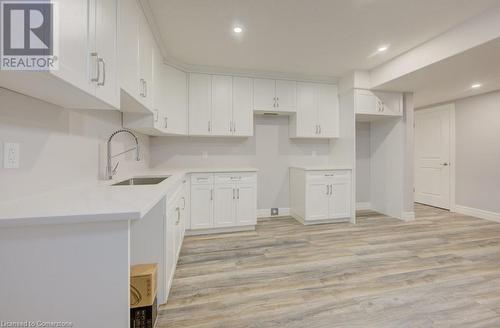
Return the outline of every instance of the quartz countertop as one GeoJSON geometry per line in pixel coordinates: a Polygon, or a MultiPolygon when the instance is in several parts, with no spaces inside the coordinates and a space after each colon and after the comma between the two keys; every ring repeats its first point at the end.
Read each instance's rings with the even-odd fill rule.
{"type": "Polygon", "coordinates": [[[144,171],[119,179],[78,185],[56,189],[38,194],[7,201],[0,202],[0,228],[28,225],[78,223],[91,222],[141,219],[162,199],[175,189],[186,178],[186,174],[193,173],[253,172],[258,170],[253,168],[196,168],[192,169],[172,169],[144,171]],[[112,186],[112,184],[134,177],[147,177],[150,176],[169,176],[167,179],[156,185],[132,185],[112,186]]]}

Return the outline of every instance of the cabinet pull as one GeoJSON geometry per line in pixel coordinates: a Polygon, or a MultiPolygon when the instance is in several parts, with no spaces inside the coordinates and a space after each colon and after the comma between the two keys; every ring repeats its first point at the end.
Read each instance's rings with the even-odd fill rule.
{"type": "Polygon", "coordinates": [[[239,188],[237,190],[237,199],[239,200],[240,199],[239,188]]]}
{"type": "Polygon", "coordinates": [[[326,185],[326,195],[329,195],[329,185],[326,185]]]}
{"type": "Polygon", "coordinates": [[[333,185],[330,185],[330,195],[333,195],[333,185]]]}
{"type": "Polygon", "coordinates": [[[236,123],[237,122],[233,121],[233,131],[235,134],[236,130],[236,123]]]}
{"type": "Polygon", "coordinates": [[[140,82],[140,95],[141,97],[145,97],[144,94],[144,81],[141,77],[140,82]]]}
{"type": "Polygon", "coordinates": [[[276,97],[273,97],[273,103],[274,101],[273,106],[274,107],[276,107],[276,97]]]}
{"type": "Polygon", "coordinates": [[[157,122],[159,119],[159,111],[158,109],[154,109],[153,118],[154,122],[157,122]]]}
{"type": "Polygon", "coordinates": [[[235,198],[235,189],[233,188],[232,192],[233,190],[233,201],[235,198]]]}
{"type": "Polygon", "coordinates": [[[96,61],[97,75],[95,78],[91,78],[91,82],[99,82],[100,78],[100,72],[99,57],[97,52],[93,52],[89,55],[91,55],[91,57],[96,57],[96,61]]]}
{"type": "Polygon", "coordinates": [[[176,207],[177,217],[176,223],[174,224],[178,225],[180,221],[180,207],[176,207]]]}
{"type": "Polygon", "coordinates": [[[186,206],[186,201],[185,197],[180,198],[183,200],[183,205],[182,210],[185,210],[186,206]]]}
{"type": "Polygon", "coordinates": [[[165,129],[168,128],[168,117],[165,117],[164,120],[164,127],[165,129]]]}
{"type": "Polygon", "coordinates": [[[147,87],[147,82],[148,81],[144,80],[144,97],[147,97],[148,92],[146,91],[148,90],[147,87]]]}
{"type": "Polygon", "coordinates": [[[211,121],[208,121],[208,132],[211,132],[211,121]]]}
{"type": "Polygon", "coordinates": [[[210,192],[210,200],[213,201],[214,197],[213,193],[213,189],[211,189],[210,192]]]}
{"type": "Polygon", "coordinates": [[[322,132],[321,125],[319,125],[319,134],[323,133],[322,132]]]}
{"type": "MultiPolygon", "coordinates": [[[[106,63],[104,59],[99,57],[98,58],[98,67],[100,63],[101,64],[102,64],[103,71],[102,78],[102,82],[100,82],[96,85],[101,86],[105,86],[106,80],[106,63]]],[[[99,67],[98,70],[99,72],[99,67]]]]}

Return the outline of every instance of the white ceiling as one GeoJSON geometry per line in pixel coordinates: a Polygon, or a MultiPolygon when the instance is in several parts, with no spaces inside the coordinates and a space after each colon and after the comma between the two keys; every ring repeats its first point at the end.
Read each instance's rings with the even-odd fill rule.
{"type": "Polygon", "coordinates": [[[330,76],[340,76],[353,69],[370,69],[438,35],[460,23],[492,7],[500,4],[500,0],[148,0],[167,56],[182,63],[195,65],[261,72],[278,72],[309,75],[330,76]],[[390,50],[383,54],[372,55],[381,44],[391,44],[390,50]],[[237,24],[244,27],[244,32],[238,36],[233,35],[232,27],[237,24]]]}
{"type": "Polygon", "coordinates": [[[434,64],[394,80],[377,88],[381,90],[400,91],[410,91],[414,92],[414,100],[416,108],[428,106],[430,105],[467,97],[500,89],[500,38],[434,64]],[[472,83],[482,83],[481,89],[471,89],[472,83]]]}

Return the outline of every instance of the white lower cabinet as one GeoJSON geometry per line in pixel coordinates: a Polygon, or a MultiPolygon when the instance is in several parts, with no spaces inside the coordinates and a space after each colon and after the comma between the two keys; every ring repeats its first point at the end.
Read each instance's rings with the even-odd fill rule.
{"type": "Polygon", "coordinates": [[[164,226],[165,230],[165,277],[166,295],[168,296],[174,275],[181,248],[185,233],[187,221],[187,215],[186,184],[184,181],[182,185],[173,192],[171,197],[167,197],[166,213],[164,226]]]}
{"type": "Polygon", "coordinates": [[[252,172],[236,173],[215,173],[191,174],[191,196],[190,200],[191,210],[190,230],[227,228],[255,226],[256,222],[256,210],[257,206],[256,201],[256,173],[252,172]]]}
{"type": "Polygon", "coordinates": [[[349,219],[354,222],[352,203],[352,194],[351,189],[352,183],[350,170],[310,171],[300,168],[291,168],[290,177],[291,211],[292,216],[305,224],[321,223],[330,221],[343,220],[349,219]]]}

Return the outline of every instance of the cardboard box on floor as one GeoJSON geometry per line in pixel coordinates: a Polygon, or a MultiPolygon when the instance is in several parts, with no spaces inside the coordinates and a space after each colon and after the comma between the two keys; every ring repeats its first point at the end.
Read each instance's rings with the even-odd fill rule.
{"type": "Polygon", "coordinates": [[[130,308],[135,308],[153,305],[157,291],[157,264],[140,264],[131,266],[130,275],[130,308]]]}

